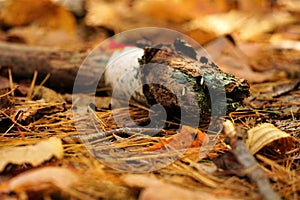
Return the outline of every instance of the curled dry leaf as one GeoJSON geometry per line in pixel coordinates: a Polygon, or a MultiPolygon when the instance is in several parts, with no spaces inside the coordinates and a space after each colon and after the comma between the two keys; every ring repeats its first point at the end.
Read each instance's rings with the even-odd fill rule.
{"type": "Polygon", "coordinates": [[[21,164],[28,163],[32,165],[32,166],[36,166],[48,160],[53,157],[60,159],[63,157],[63,149],[61,140],[57,138],[53,137],[47,140],[43,141],[42,141],[34,145],[17,147],[6,149],[0,151],[0,172],[4,170],[5,166],[10,163],[15,164],[21,164]]]}
{"type": "Polygon", "coordinates": [[[277,128],[272,124],[268,123],[264,123],[249,130],[248,133],[248,138],[246,142],[246,144],[250,152],[253,154],[257,153],[259,150],[268,145],[273,144],[275,148],[278,148],[282,154],[283,153],[289,150],[293,145],[291,145],[295,142],[295,138],[277,128]]]}
{"type": "Polygon", "coordinates": [[[73,184],[77,181],[77,177],[75,173],[74,173],[68,169],[59,167],[45,167],[36,169],[28,171],[27,171],[16,176],[5,182],[0,185],[0,193],[5,193],[15,191],[25,191],[31,188],[32,189],[34,188],[35,190],[44,189],[45,184],[50,184],[55,186],[63,190],[67,190],[73,184]]]}

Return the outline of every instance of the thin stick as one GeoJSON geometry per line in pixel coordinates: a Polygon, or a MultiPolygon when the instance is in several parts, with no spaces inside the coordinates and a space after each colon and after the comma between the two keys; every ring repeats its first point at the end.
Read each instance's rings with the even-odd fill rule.
{"type": "Polygon", "coordinates": [[[64,138],[63,140],[67,142],[70,141],[81,142],[82,140],[91,142],[111,136],[115,134],[118,134],[125,133],[129,135],[134,135],[134,133],[142,132],[157,133],[158,133],[164,130],[157,128],[145,128],[127,127],[123,127],[125,128],[111,129],[113,130],[104,131],[96,133],[87,134],[83,134],[71,136],[64,138]]]}
{"type": "Polygon", "coordinates": [[[2,95],[0,95],[0,98],[4,97],[14,92],[17,88],[17,85],[16,87],[12,89],[8,92],[2,95]]]}
{"type": "Polygon", "coordinates": [[[12,96],[14,96],[14,92],[13,88],[14,86],[13,85],[13,81],[11,69],[8,69],[9,80],[10,88],[12,91],[12,96]]]}
{"type": "MultiPolygon", "coordinates": [[[[88,105],[88,110],[91,114],[93,119],[95,119],[98,123],[99,121],[99,125],[103,131],[104,130],[106,129],[104,128],[108,126],[102,121],[104,120],[101,120],[95,111],[89,106],[88,105]]],[[[99,126],[94,123],[94,126],[98,129],[97,127],[99,126]]]]}
{"type": "MultiPolygon", "coordinates": [[[[11,120],[13,124],[11,125],[14,126],[12,125],[17,125],[24,129],[25,130],[29,132],[30,130],[16,121],[16,120],[13,119],[3,111],[0,110],[1,115],[2,114],[7,118],[11,120]]],[[[8,133],[8,132],[12,127],[10,127],[9,130],[5,132],[5,134],[8,133]]]]}
{"type": "Polygon", "coordinates": [[[34,72],[33,80],[32,80],[30,88],[27,95],[27,99],[30,99],[32,95],[36,81],[38,73],[39,72],[35,71],[34,72]]]}
{"type": "Polygon", "coordinates": [[[51,76],[49,72],[40,84],[39,87],[43,86],[45,83],[50,77],[51,76]]]}

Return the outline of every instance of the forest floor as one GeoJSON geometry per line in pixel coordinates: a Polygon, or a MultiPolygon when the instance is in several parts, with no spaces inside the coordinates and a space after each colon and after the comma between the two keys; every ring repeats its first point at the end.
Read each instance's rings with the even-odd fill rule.
{"type": "Polygon", "coordinates": [[[75,18],[76,13],[68,11],[50,1],[46,0],[41,3],[33,3],[32,7],[24,6],[21,17],[17,18],[18,8],[22,8],[18,1],[12,1],[11,7],[0,7],[1,13],[0,49],[8,49],[0,53],[0,199],[192,199],[300,199],[300,51],[299,47],[300,33],[300,10],[292,0],[287,3],[262,0],[255,4],[238,1],[233,5],[224,0],[215,5],[204,0],[199,2],[206,11],[201,11],[194,1],[186,4],[180,1],[162,1],[153,7],[146,1],[134,2],[132,6],[128,1],[107,2],[94,0],[86,1],[86,13],[83,19],[75,18]],[[250,94],[235,111],[227,113],[222,119],[223,129],[213,134],[206,130],[184,126],[178,131],[175,122],[167,122],[168,127],[153,137],[143,133],[157,130],[153,128],[145,130],[127,127],[133,121],[137,123],[149,123],[150,119],[149,109],[138,104],[133,104],[126,108],[111,109],[111,98],[102,90],[95,96],[95,104],[89,107],[88,116],[75,117],[76,110],[70,88],[64,88],[59,84],[74,84],[69,79],[50,77],[46,75],[56,71],[51,68],[55,62],[45,62],[49,68],[30,66],[34,61],[22,55],[38,56],[36,63],[41,63],[45,59],[59,61],[65,68],[56,75],[72,73],[66,64],[73,58],[75,72],[79,68],[84,56],[99,43],[115,33],[143,26],[160,26],[180,31],[200,43],[223,71],[245,79],[250,83],[250,94]],[[186,141],[193,138],[188,148],[181,150],[182,137],[186,141]],[[59,11],[55,14],[44,12],[48,5],[59,11]],[[94,133],[95,126],[98,134],[79,137],[78,133],[94,133]],[[68,21],[70,25],[66,27],[56,22],[63,20],[68,21]],[[226,27],[226,31],[216,28],[219,22],[226,27]],[[182,10],[176,16],[170,7],[182,10]],[[31,15],[32,9],[39,10],[37,16],[31,15]],[[135,16],[145,13],[144,18],[137,20],[135,16]],[[173,141],[175,150],[167,146],[173,141]],[[21,68],[23,64],[28,67],[25,71],[21,68]],[[86,125],[84,130],[80,130],[82,124],[86,125]],[[116,117],[123,120],[116,123],[116,117]],[[159,15],[158,8],[164,11],[159,15]],[[73,31],[79,34],[73,37],[73,31]],[[239,19],[240,23],[232,23],[239,19]],[[47,49],[41,50],[40,46],[47,49]]]}

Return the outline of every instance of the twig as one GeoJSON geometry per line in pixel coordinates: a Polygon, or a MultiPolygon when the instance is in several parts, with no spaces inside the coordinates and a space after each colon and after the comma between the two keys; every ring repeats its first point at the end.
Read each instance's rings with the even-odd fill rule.
{"type": "Polygon", "coordinates": [[[152,134],[158,133],[164,131],[164,130],[157,128],[144,128],[128,127],[124,127],[122,128],[114,129],[106,131],[96,133],[86,134],[75,135],[64,138],[62,140],[68,143],[73,142],[79,142],[86,141],[91,142],[111,136],[115,135],[113,134],[118,134],[125,133],[129,135],[135,135],[136,133],[147,132],[149,135],[152,134]]]}
{"type": "Polygon", "coordinates": [[[11,69],[8,70],[9,80],[10,88],[12,91],[12,96],[14,96],[13,83],[13,81],[11,69]]]}
{"type": "Polygon", "coordinates": [[[50,77],[51,76],[49,72],[40,84],[39,87],[43,86],[50,77]]]}
{"type": "Polygon", "coordinates": [[[3,135],[5,135],[16,125],[18,125],[17,130],[18,128],[18,132],[21,136],[23,140],[25,140],[25,136],[24,135],[20,129],[19,127],[22,127],[24,130],[29,131],[31,131],[17,122],[19,117],[23,114],[20,114],[19,116],[19,111],[16,115],[17,117],[18,118],[14,119],[9,116],[4,112],[0,110],[1,114],[2,114],[9,119],[10,119],[13,124],[9,127],[3,135]]]}
{"type": "Polygon", "coordinates": [[[27,95],[27,98],[30,99],[32,95],[34,88],[35,83],[37,78],[38,73],[39,72],[35,71],[34,72],[33,80],[32,80],[30,88],[27,95]]]}
{"type": "Polygon", "coordinates": [[[13,93],[18,87],[16,85],[16,87],[12,89],[8,92],[2,95],[0,95],[0,99],[1,98],[13,93]]]}

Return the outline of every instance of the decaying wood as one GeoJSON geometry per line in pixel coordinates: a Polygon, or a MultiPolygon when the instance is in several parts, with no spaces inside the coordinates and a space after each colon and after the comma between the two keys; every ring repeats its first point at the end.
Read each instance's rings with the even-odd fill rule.
{"type": "Polygon", "coordinates": [[[27,79],[31,80],[33,75],[34,71],[38,71],[39,75],[39,80],[42,80],[49,72],[51,76],[46,85],[49,87],[57,89],[59,91],[72,91],[74,81],[78,70],[84,58],[86,57],[87,53],[83,53],[63,50],[57,50],[48,48],[34,47],[30,47],[23,45],[14,44],[0,43],[0,75],[7,77],[8,75],[7,69],[11,68],[14,79],[27,79]]]}
{"type": "MultiPolygon", "coordinates": [[[[49,72],[51,75],[47,86],[54,88],[59,91],[72,91],[75,78],[80,84],[78,88],[82,88],[86,91],[95,86],[102,87],[109,82],[116,82],[109,85],[113,88],[117,85],[120,87],[118,92],[117,101],[121,101],[124,96],[128,96],[137,102],[144,105],[153,105],[158,103],[164,107],[169,117],[176,118],[182,116],[188,116],[184,121],[197,122],[200,114],[201,123],[210,121],[208,118],[212,115],[224,115],[226,111],[232,111],[236,109],[241,101],[249,95],[249,85],[244,79],[240,79],[228,74],[224,73],[207,57],[199,57],[194,49],[180,40],[175,40],[174,44],[165,45],[161,44],[153,48],[145,48],[143,54],[143,49],[137,48],[133,50],[133,58],[128,59],[128,52],[118,62],[114,63],[110,53],[95,50],[87,56],[86,52],[81,53],[63,50],[58,50],[33,47],[27,47],[20,45],[0,44],[0,69],[11,68],[14,76],[21,78],[26,78],[30,79],[34,71],[38,71],[42,79],[49,72]],[[104,71],[106,67],[105,76],[100,78],[100,83],[95,82],[104,71]],[[80,67],[80,78],[76,75],[80,67]],[[216,113],[212,110],[214,109],[221,113],[216,113]],[[142,87],[143,85],[143,90],[135,90],[142,87]],[[107,73],[111,73],[109,77],[107,73]],[[152,73],[154,68],[155,73],[152,73]]],[[[3,76],[6,70],[0,70],[3,76]]]]}
{"type": "Polygon", "coordinates": [[[216,106],[217,110],[221,111],[220,114],[224,114],[221,110],[233,111],[237,108],[242,100],[249,95],[249,86],[246,80],[235,77],[234,76],[223,72],[211,61],[205,57],[200,57],[199,60],[192,54],[185,50],[182,52],[178,51],[178,47],[175,46],[176,50],[169,46],[165,47],[153,48],[146,48],[144,55],[140,61],[141,66],[142,64],[142,82],[144,83],[143,90],[149,104],[152,105],[158,103],[164,106],[168,112],[172,113],[172,115],[183,111],[189,114],[193,113],[192,109],[196,107],[199,108],[200,115],[211,115],[212,110],[212,106],[216,106]]]}
{"type": "MultiPolygon", "coordinates": [[[[125,84],[130,85],[129,92],[132,92],[132,83],[137,79],[144,83],[148,83],[155,80],[167,83],[165,88],[152,84],[145,84],[143,90],[149,104],[159,103],[169,109],[176,113],[180,107],[178,104],[178,97],[174,94],[181,94],[187,106],[187,107],[197,107],[199,103],[200,114],[207,114],[211,112],[210,102],[211,98],[208,93],[213,92],[216,96],[225,89],[226,96],[227,110],[231,111],[234,110],[242,99],[249,95],[249,84],[244,80],[222,72],[215,64],[205,57],[196,60],[196,54],[193,49],[175,41],[174,44],[174,50],[171,51],[166,48],[159,49],[151,48],[146,48],[144,56],[140,58],[141,70],[141,77],[133,77],[133,81],[127,79],[125,84]],[[196,96],[196,102],[191,102],[191,98],[183,90],[187,88],[186,84],[179,81],[183,78],[191,85],[190,89],[196,96]],[[159,68],[158,71],[159,76],[149,73],[154,66],[162,64],[169,67],[165,68],[159,68]],[[168,91],[169,87],[173,89],[173,94],[168,91]]],[[[28,47],[21,45],[16,45],[0,43],[0,68],[1,75],[6,75],[6,68],[11,68],[14,77],[26,79],[30,79],[35,71],[38,71],[41,79],[50,72],[51,76],[46,85],[60,91],[72,91],[74,82],[79,68],[87,54],[87,52],[82,53],[73,51],[59,50],[35,47],[28,47]]],[[[83,86],[89,86],[98,83],[88,83],[90,77],[95,76],[97,68],[99,68],[99,55],[101,60],[102,59],[98,52],[93,52],[82,65],[95,65],[95,67],[88,67],[81,76],[83,86]]],[[[140,68],[136,57],[133,67],[140,68]]],[[[124,63],[122,66],[117,66],[117,70],[122,71],[124,67],[124,63]]],[[[104,60],[108,61],[109,55],[105,56],[104,60]]],[[[97,87],[101,87],[101,82],[97,87]]]]}

